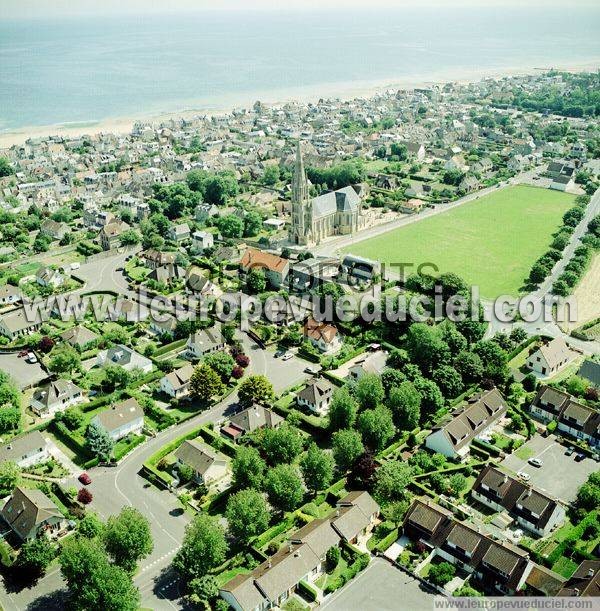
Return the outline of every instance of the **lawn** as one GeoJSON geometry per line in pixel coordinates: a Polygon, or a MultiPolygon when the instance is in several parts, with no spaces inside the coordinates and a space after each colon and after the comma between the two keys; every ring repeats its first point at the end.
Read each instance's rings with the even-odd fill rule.
{"type": "Polygon", "coordinates": [[[414,264],[433,263],[443,272],[455,272],[470,284],[479,285],[482,297],[493,298],[501,294],[518,295],[534,262],[547,250],[552,240],[551,234],[561,225],[562,214],[573,204],[574,196],[541,188],[520,185],[502,189],[432,217],[421,220],[373,238],[358,242],[343,250],[385,263],[410,263],[414,264]]]}

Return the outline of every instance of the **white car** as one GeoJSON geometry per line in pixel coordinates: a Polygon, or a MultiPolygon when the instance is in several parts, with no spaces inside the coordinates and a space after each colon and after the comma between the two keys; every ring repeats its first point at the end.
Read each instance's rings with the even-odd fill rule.
{"type": "Polygon", "coordinates": [[[540,467],[543,465],[543,461],[541,459],[537,458],[532,458],[528,460],[528,463],[531,464],[531,465],[539,468],[540,467]]]}
{"type": "Polygon", "coordinates": [[[517,474],[518,477],[524,481],[528,481],[531,479],[530,475],[524,472],[520,471],[517,474]]]}
{"type": "Polygon", "coordinates": [[[29,352],[25,360],[29,363],[31,364],[36,363],[39,361],[33,352],[29,352]]]}
{"type": "Polygon", "coordinates": [[[286,353],[282,358],[283,362],[284,361],[290,360],[293,356],[293,354],[291,353],[286,353]]]}

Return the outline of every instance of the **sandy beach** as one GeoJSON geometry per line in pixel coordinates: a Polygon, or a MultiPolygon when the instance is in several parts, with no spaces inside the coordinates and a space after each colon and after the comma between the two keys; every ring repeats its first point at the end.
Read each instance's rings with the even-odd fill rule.
{"type": "Polygon", "coordinates": [[[391,89],[409,89],[453,82],[464,83],[477,81],[486,78],[498,78],[531,74],[551,68],[570,72],[593,71],[600,69],[600,59],[583,63],[565,65],[508,67],[495,70],[468,68],[461,71],[454,70],[450,73],[429,74],[427,78],[417,79],[409,78],[339,83],[326,83],[309,87],[288,88],[284,90],[273,89],[266,91],[233,95],[227,98],[220,107],[196,105],[192,103],[183,104],[179,109],[167,110],[163,112],[140,113],[133,117],[118,117],[52,125],[25,127],[0,133],[0,150],[24,143],[28,138],[41,138],[51,136],[75,137],[83,135],[91,136],[102,133],[127,134],[132,130],[134,123],[139,121],[157,124],[168,120],[225,114],[236,108],[248,108],[258,99],[265,104],[274,106],[292,102],[308,103],[317,101],[321,98],[337,98],[345,100],[373,95],[391,89]]]}

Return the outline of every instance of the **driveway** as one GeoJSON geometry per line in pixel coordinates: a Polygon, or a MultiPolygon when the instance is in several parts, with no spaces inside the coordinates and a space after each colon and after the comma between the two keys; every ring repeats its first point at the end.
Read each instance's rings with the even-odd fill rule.
{"type": "Polygon", "coordinates": [[[271,348],[266,350],[262,350],[255,344],[248,353],[256,371],[266,373],[273,385],[275,393],[277,394],[308,379],[311,375],[303,371],[308,367],[317,367],[312,363],[300,358],[295,355],[291,358],[285,361],[280,357],[275,357],[275,349],[271,348]]]}
{"type": "Polygon", "coordinates": [[[44,379],[48,377],[48,375],[39,363],[28,363],[23,357],[19,357],[17,352],[0,353],[0,370],[2,370],[11,376],[21,390],[34,386],[44,379]]]}
{"type": "Polygon", "coordinates": [[[580,462],[574,461],[575,453],[571,456],[565,456],[566,447],[558,443],[555,436],[551,435],[547,438],[537,435],[516,451],[522,458],[513,453],[502,461],[503,466],[515,472],[523,471],[531,476],[530,481],[532,485],[545,491],[552,496],[569,503],[575,499],[578,488],[585,482],[590,474],[598,470],[600,466],[594,460],[587,458],[580,462]],[[537,468],[527,463],[528,459],[536,457],[543,461],[542,467],[537,468]]]}
{"type": "Polygon", "coordinates": [[[373,558],[366,569],[340,590],[331,595],[320,607],[329,611],[362,611],[369,609],[381,611],[394,611],[398,609],[409,609],[413,611],[430,611],[433,607],[434,595],[423,588],[418,581],[381,558],[373,558]]]}

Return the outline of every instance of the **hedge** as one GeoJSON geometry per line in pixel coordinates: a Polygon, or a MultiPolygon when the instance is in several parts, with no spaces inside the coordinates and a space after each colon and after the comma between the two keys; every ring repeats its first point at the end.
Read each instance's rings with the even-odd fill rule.
{"type": "Polygon", "coordinates": [[[399,536],[399,528],[396,528],[378,542],[374,548],[378,552],[384,553],[398,538],[399,536]]]}
{"type": "Polygon", "coordinates": [[[298,585],[298,590],[300,594],[310,602],[316,602],[318,595],[316,590],[304,580],[301,580],[298,585]]]}
{"type": "Polygon", "coordinates": [[[216,433],[205,425],[204,424],[200,431],[200,435],[209,445],[213,445],[217,439],[218,440],[215,449],[217,449],[228,456],[234,458],[237,452],[237,446],[227,439],[216,433]]]}
{"type": "Polygon", "coordinates": [[[152,357],[157,357],[165,354],[177,348],[182,347],[186,344],[188,338],[183,338],[170,343],[160,347],[160,348],[156,349],[152,355],[152,357]]]}
{"type": "Polygon", "coordinates": [[[145,441],[145,436],[141,435],[135,435],[131,441],[118,442],[115,447],[114,458],[117,462],[122,458],[129,452],[139,445],[145,441]]]}
{"type": "Polygon", "coordinates": [[[474,438],[471,444],[475,446],[485,450],[489,453],[497,457],[501,454],[501,450],[492,444],[486,442],[480,439],[474,438]]]}

